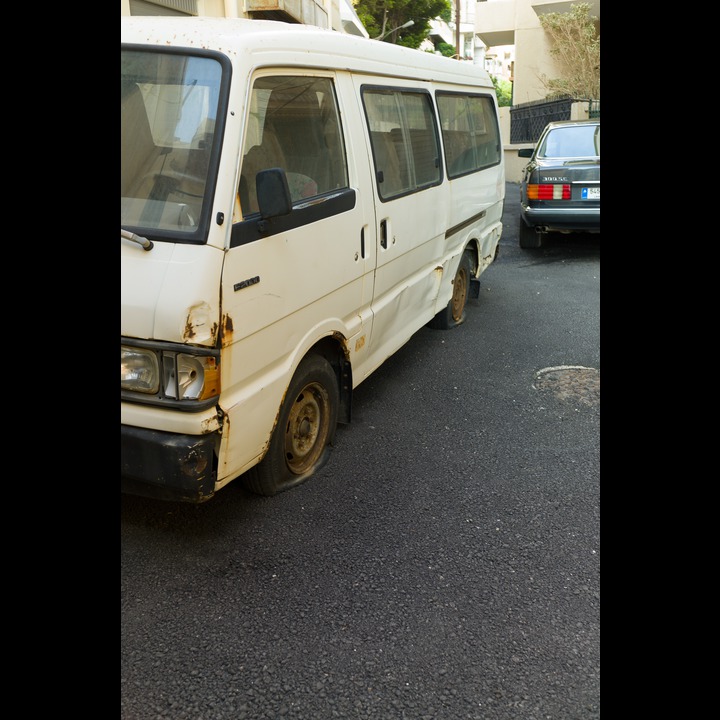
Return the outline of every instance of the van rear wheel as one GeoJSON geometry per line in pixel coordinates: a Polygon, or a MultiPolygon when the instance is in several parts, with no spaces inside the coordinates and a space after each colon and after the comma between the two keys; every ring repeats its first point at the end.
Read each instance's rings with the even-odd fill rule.
{"type": "Polygon", "coordinates": [[[454,279],[452,296],[446,308],[437,314],[428,324],[431,329],[449,329],[461,324],[464,320],[473,266],[471,253],[466,250],[463,254],[454,279]]]}
{"type": "Polygon", "coordinates": [[[329,361],[320,355],[311,354],[301,362],[290,384],[280,411],[279,420],[273,431],[267,453],[260,463],[245,474],[244,485],[250,491],[263,496],[272,496],[304,482],[326,462],[329,451],[328,447],[333,441],[337,423],[339,400],[338,380],[329,361]]]}

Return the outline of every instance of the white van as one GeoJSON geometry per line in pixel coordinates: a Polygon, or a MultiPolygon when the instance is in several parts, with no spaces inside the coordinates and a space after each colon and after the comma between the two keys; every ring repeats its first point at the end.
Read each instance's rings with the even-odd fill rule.
{"type": "Polygon", "coordinates": [[[126,17],[121,19],[121,492],[200,504],[238,476],[251,491],[269,496],[304,481],[324,463],[338,423],[350,423],[352,391],[424,325],[447,329],[463,322],[467,297],[478,297],[479,278],[496,257],[501,236],[505,178],[496,97],[490,77],[480,67],[420,51],[308,26],[249,19],[126,17]]]}

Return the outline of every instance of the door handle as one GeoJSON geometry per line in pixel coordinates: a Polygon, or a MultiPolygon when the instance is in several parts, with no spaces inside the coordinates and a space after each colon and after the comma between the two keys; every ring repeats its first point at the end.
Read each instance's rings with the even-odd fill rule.
{"type": "Polygon", "coordinates": [[[383,249],[387,249],[387,244],[388,228],[387,224],[388,222],[387,217],[380,222],[380,244],[383,249]]]}

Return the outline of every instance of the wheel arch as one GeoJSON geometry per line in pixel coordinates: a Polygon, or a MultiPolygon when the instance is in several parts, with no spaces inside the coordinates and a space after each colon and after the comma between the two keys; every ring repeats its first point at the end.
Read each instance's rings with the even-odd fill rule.
{"type": "Polygon", "coordinates": [[[349,357],[349,350],[347,340],[341,333],[335,332],[318,340],[304,353],[303,358],[313,353],[320,355],[329,362],[337,378],[339,395],[338,422],[347,424],[351,422],[352,379],[352,367],[349,357]]]}
{"type": "Polygon", "coordinates": [[[472,270],[469,287],[469,297],[476,299],[479,297],[480,282],[479,276],[480,240],[476,237],[471,237],[464,248],[463,253],[468,252],[471,258],[472,270]]]}

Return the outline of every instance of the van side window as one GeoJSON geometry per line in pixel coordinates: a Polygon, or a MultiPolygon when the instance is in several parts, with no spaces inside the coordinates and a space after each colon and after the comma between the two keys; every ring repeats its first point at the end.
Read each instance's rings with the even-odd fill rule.
{"type": "Polygon", "coordinates": [[[499,129],[492,98],[488,96],[438,92],[436,96],[442,131],[448,177],[453,178],[500,163],[502,149],[499,129]]]}
{"type": "Polygon", "coordinates": [[[285,169],[293,204],[301,203],[312,197],[348,187],[348,173],[339,114],[332,80],[328,78],[300,76],[259,77],[255,82],[251,93],[248,126],[244,147],[239,193],[243,216],[258,212],[255,177],[260,170],[275,167],[285,169]]]}
{"type": "Polygon", "coordinates": [[[430,95],[423,92],[386,88],[364,87],[362,94],[372,149],[379,197],[383,200],[441,183],[442,179],[438,133],[430,95]]]}

